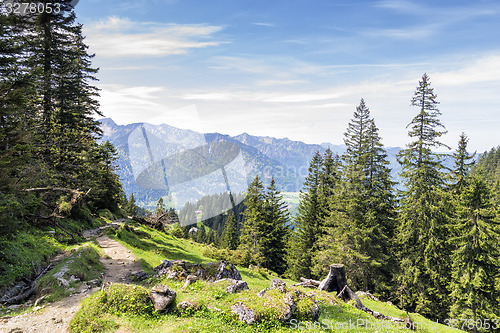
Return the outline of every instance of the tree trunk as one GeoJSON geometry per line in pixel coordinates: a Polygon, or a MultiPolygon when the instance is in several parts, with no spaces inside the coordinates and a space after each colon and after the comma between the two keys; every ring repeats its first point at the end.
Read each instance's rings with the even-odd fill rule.
{"type": "Polygon", "coordinates": [[[320,290],[324,290],[330,292],[336,291],[338,293],[343,290],[347,283],[345,275],[345,270],[344,265],[340,264],[330,264],[330,270],[327,276],[320,284],[318,288],[320,290]]]}

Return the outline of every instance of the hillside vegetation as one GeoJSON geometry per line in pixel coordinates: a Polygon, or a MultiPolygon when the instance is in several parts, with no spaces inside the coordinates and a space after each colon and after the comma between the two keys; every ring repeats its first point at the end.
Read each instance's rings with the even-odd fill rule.
{"type": "MultiPolygon", "coordinates": [[[[278,278],[276,274],[264,269],[236,266],[250,288],[240,293],[230,294],[225,290],[229,283],[217,283],[198,281],[183,289],[184,280],[170,280],[165,277],[158,278],[154,275],[137,286],[131,286],[116,284],[91,296],[83,302],[81,310],[76,314],[71,324],[72,332],[112,332],[122,326],[133,332],[293,332],[298,328],[311,328],[312,332],[333,331],[337,330],[361,332],[399,332],[407,329],[396,329],[396,323],[379,321],[365,312],[357,309],[353,303],[345,303],[334,294],[301,287],[290,287],[296,282],[283,278],[289,291],[296,290],[305,294],[314,294],[321,310],[321,315],[318,321],[311,321],[308,314],[313,303],[307,302],[299,304],[294,316],[290,320],[283,322],[279,320],[283,296],[276,291],[266,293],[269,298],[260,298],[255,295],[263,289],[269,287],[271,279],[278,278]],[[164,284],[178,293],[175,302],[167,313],[156,312],[149,300],[149,290],[157,284],[164,284]],[[260,320],[251,326],[238,320],[238,316],[232,313],[231,306],[240,301],[253,308],[260,320]],[[176,306],[185,301],[195,304],[195,308],[181,309],[176,306]],[[360,327],[363,323],[369,327],[360,327]],[[351,326],[345,329],[349,322],[351,326]]],[[[167,259],[181,259],[193,263],[206,264],[214,260],[202,254],[207,252],[208,247],[137,224],[129,231],[122,229],[116,233],[111,230],[108,234],[132,251],[141,262],[144,270],[149,273],[153,273],[152,268],[167,259]]],[[[397,318],[406,318],[407,313],[388,303],[362,298],[363,302],[372,309],[397,318]]],[[[448,327],[428,320],[417,314],[409,314],[415,326],[421,325],[421,332],[458,332],[448,327]]]]}

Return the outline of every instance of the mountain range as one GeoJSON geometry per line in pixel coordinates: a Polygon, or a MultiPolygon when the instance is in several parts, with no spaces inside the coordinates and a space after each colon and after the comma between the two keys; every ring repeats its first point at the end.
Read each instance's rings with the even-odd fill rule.
{"type": "MultiPolygon", "coordinates": [[[[335,145],[330,143],[310,144],[285,138],[280,139],[271,137],[254,136],[246,133],[234,136],[217,133],[200,133],[190,130],[180,129],[166,124],[158,125],[143,123],[136,123],[125,125],[118,125],[110,118],[99,119],[103,135],[101,140],[111,142],[117,150],[118,156],[116,163],[118,167],[117,172],[128,196],[133,193],[136,200],[142,207],[153,208],[159,197],[166,195],[166,190],[160,186],[151,186],[147,188],[138,183],[138,174],[147,168],[147,164],[153,159],[172,162],[172,156],[178,156],[184,152],[200,150],[203,146],[211,147],[213,159],[215,143],[224,142],[239,150],[239,155],[244,163],[234,168],[234,172],[227,168],[225,178],[228,185],[228,179],[240,179],[234,188],[244,189],[251,180],[258,174],[266,186],[273,176],[280,191],[285,192],[298,192],[301,188],[308,171],[309,164],[316,151],[324,153],[328,147],[335,154],[342,155],[345,151],[345,145],[335,145]],[[241,173],[247,178],[242,180],[241,173]]],[[[388,158],[395,177],[401,169],[395,158],[401,147],[387,148],[388,158]]],[[[188,198],[196,191],[198,196],[210,194],[199,190],[200,186],[195,186],[192,180],[184,182],[184,188],[190,188],[188,198]]],[[[214,179],[207,178],[203,189],[214,188],[214,179]]],[[[190,164],[194,163],[191,156],[190,164]]],[[[232,162],[228,160],[224,163],[232,162]]]]}

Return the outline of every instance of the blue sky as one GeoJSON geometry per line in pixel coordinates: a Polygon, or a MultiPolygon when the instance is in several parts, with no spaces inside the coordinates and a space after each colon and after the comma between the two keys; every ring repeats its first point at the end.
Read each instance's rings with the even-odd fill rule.
{"type": "Polygon", "coordinates": [[[283,137],[313,143],[330,142],[337,144],[343,143],[343,134],[359,100],[364,98],[374,117],[386,146],[403,146],[408,142],[406,126],[418,110],[410,106],[410,100],[422,74],[428,73],[441,105],[442,120],[449,133],[442,140],[454,148],[462,130],[469,134],[471,150],[483,151],[500,144],[500,2],[495,0],[475,1],[412,1],[394,0],[366,1],[328,1],[276,0],[272,1],[108,0],[82,0],[76,7],[77,20],[84,24],[84,32],[91,52],[95,53],[94,66],[99,67],[102,111],[119,124],[135,122],[167,123],[174,126],[208,132],[214,131],[235,135],[245,132],[256,135],[283,137]]]}

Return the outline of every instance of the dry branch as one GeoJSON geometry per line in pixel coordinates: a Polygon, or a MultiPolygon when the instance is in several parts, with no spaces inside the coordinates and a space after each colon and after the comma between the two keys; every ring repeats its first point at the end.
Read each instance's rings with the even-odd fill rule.
{"type": "Polygon", "coordinates": [[[35,290],[35,286],[37,281],[51,268],[52,268],[52,263],[50,263],[38,276],[31,284],[29,289],[23,292],[17,296],[11,298],[5,301],[5,304],[10,305],[8,304],[13,304],[21,301],[31,296],[35,290]]]}

